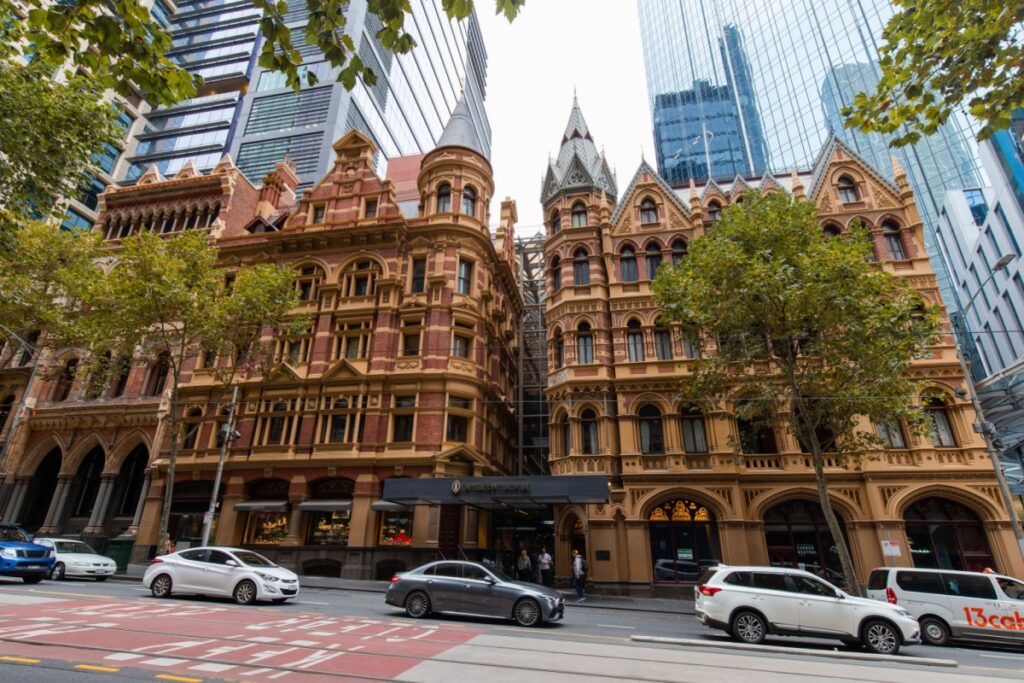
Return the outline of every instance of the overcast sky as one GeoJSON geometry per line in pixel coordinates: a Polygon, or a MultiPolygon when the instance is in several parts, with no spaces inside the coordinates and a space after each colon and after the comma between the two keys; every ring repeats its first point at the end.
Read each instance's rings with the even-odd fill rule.
{"type": "Polygon", "coordinates": [[[517,201],[519,220],[517,234],[523,237],[538,232],[543,219],[539,199],[542,178],[549,154],[556,156],[571,107],[574,85],[585,118],[597,146],[604,149],[610,165],[615,169],[620,190],[630,181],[643,155],[654,164],[651,126],[636,5],[633,0],[531,0],[512,24],[493,14],[493,0],[475,0],[488,56],[486,105],[492,128],[492,163],[495,173],[495,199],[491,208],[492,225],[499,219],[500,200],[508,195],[517,201]]]}

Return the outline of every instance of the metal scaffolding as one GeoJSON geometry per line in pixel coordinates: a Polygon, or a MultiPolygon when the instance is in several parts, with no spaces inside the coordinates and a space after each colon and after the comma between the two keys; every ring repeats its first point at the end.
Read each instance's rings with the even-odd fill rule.
{"type": "Polygon", "coordinates": [[[519,270],[519,285],[524,307],[519,329],[518,412],[519,423],[518,458],[520,474],[546,474],[549,448],[548,427],[548,410],[544,391],[547,386],[547,357],[545,305],[546,299],[546,283],[544,259],[544,235],[516,239],[516,254],[519,270]]]}

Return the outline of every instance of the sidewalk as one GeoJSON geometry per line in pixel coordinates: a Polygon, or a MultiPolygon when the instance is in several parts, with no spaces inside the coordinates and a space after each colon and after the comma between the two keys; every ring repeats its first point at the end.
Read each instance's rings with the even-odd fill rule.
{"type": "MultiPolygon", "coordinates": [[[[559,590],[564,595],[566,602],[576,607],[609,609],[653,613],[661,613],[694,615],[694,605],[692,600],[669,598],[653,598],[587,594],[585,602],[575,603],[575,593],[572,589],[559,590]]],[[[383,594],[387,590],[388,582],[311,576],[300,576],[301,585],[306,588],[383,594]]],[[[140,580],[148,565],[128,565],[127,573],[113,576],[112,580],[133,581],[140,580]]]]}

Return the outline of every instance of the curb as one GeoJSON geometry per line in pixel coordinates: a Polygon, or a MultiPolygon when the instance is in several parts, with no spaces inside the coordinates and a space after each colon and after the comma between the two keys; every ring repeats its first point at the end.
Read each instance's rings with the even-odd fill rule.
{"type": "Polygon", "coordinates": [[[847,659],[863,661],[914,664],[924,666],[956,668],[960,665],[954,660],[896,655],[883,655],[870,653],[836,650],[825,650],[767,645],[756,645],[710,640],[689,639],[638,635],[632,635],[630,640],[639,642],[678,645],[690,647],[705,647],[761,653],[766,652],[792,655],[796,654],[833,659],[847,659]]]}

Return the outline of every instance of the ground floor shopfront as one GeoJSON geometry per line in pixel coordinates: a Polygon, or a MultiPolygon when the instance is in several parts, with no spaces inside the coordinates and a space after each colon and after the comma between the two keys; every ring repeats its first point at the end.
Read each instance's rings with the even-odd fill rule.
{"type": "MultiPolygon", "coordinates": [[[[812,481],[743,486],[724,482],[703,484],[692,481],[672,484],[638,483],[613,492],[610,505],[560,506],[556,514],[555,558],[559,577],[568,581],[567,561],[573,548],[585,554],[591,567],[590,580],[595,589],[621,593],[687,592],[703,571],[717,563],[791,566],[805,569],[840,584],[843,579],[835,544],[821,511],[812,481]]],[[[832,486],[831,498],[862,584],[873,567],[887,564],[973,570],[991,569],[1024,577],[1024,566],[994,481],[954,482],[899,480],[857,480],[848,477],[832,486]],[[898,558],[883,554],[883,544],[898,548],[898,558]]]]}

